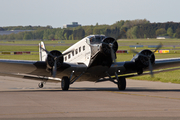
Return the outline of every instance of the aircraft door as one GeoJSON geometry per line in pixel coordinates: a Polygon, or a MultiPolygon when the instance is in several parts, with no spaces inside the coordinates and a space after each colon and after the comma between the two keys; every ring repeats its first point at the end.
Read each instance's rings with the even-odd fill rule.
{"type": "Polygon", "coordinates": [[[89,60],[90,58],[90,52],[89,52],[85,54],[86,60],[89,60]]]}

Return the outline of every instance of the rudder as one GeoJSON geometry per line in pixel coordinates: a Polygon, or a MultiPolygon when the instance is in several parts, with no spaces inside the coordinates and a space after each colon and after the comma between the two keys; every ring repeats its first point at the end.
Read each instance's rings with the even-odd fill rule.
{"type": "Polygon", "coordinates": [[[44,45],[44,42],[41,41],[41,43],[39,43],[39,61],[46,61],[46,58],[47,58],[47,53],[43,49],[45,49],[45,45],[44,45]],[[42,49],[42,48],[44,48],[42,49]]]}

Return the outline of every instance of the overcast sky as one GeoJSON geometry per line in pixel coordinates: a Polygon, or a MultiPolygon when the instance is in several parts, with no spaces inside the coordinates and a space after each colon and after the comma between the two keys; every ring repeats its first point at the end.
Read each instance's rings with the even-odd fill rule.
{"type": "Polygon", "coordinates": [[[169,21],[180,22],[180,0],[0,0],[0,27],[7,26],[16,26],[20,25],[25,26],[30,25],[35,26],[39,25],[44,26],[50,25],[55,28],[59,27],[63,27],[64,24],[69,24],[74,21],[74,22],[78,22],[83,25],[95,25],[96,23],[103,24],[107,24],[111,25],[117,21],[123,20],[146,19],[152,22],[165,22],[169,21]]]}

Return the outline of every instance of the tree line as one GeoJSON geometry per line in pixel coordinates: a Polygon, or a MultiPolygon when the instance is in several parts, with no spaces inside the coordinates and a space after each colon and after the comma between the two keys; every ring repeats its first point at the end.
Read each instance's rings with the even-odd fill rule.
{"type": "Polygon", "coordinates": [[[85,37],[86,36],[93,34],[103,34],[107,36],[113,37],[117,39],[124,38],[122,39],[127,39],[148,38],[155,38],[158,36],[169,36],[172,38],[180,38],[180,23],[169,22],[163,23],[150,23],[148,20],[144,19],[139,19],[135,20],[124,20],[118,21],[115,23],[111,25],[98,25],[98,23],[95,25],[85,26],[81,26],[74,28],[54,28],[51,26],[42,27],[40,26],[20,26],[4,27],[0,27],[0,31],[13,30],[33,30],[31,31],[21,32],[17,34],[1,35],[0,36],[0,40],[29,40],[33,39],[50,40],[56,40],[54,39],[61,40],[79,40],[85,37]]]}

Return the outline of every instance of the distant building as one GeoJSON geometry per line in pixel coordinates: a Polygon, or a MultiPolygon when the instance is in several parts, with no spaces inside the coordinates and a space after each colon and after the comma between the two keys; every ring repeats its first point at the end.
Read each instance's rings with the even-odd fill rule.
{"type": "Polygon", "coordinates": [[[72,22],[72,24],[67,24],[62,27],[65,28],[69,28],[81,26],[81,25],[77,23],[79,22],[72,22]]]}
{"type": "Polygon", "coordinates": [[[171,37],[167,36],[157,36],[156,40],[157,39],[169,39],[171,37]]]}

